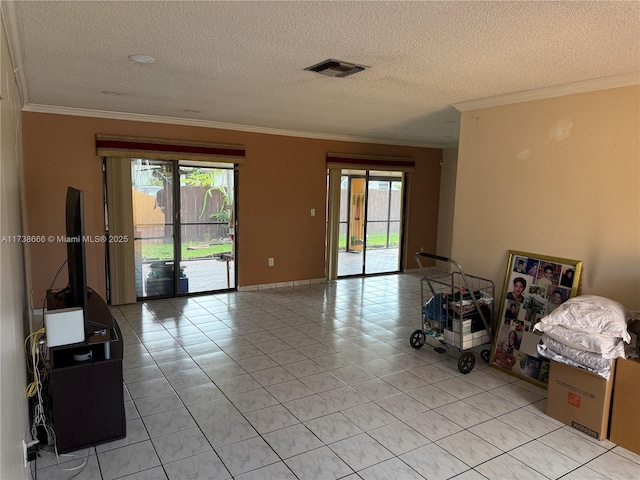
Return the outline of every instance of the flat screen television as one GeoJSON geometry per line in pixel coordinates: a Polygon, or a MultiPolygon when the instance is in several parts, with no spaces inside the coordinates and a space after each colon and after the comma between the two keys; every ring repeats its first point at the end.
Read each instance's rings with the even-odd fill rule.
{"type": "Polygon", "coordinates": [[[88,312],[88,295],[86,263],[84,216],[84,191],[68,186],[66,200],[66,236],[68,275],[68,285],[65,295],[65,304],[69,307],[79,307],[83,308],[85,332],[90,323],[88,312]]]}

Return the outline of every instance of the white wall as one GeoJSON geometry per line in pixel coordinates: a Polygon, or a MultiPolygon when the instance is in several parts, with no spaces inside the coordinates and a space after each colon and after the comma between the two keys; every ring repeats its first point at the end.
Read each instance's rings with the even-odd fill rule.
{"type": "Polygon", "coordinates": [[[25,393],[27,384],[25,356],[23,352],[23,343],[28,317],[23,247],[21,243],[8,242],[6,238],[22,234],[21,210],[22,184],[21,125],[21,102],[19,90],[15,81],[6,38],[3,12],[0,36],[0,67],[2,100],[0,106],[0,234],[4,241],[0,245],[0,444],[0,479],[15,479],[28,478],[28,470],[24,469],[22,442],[29,430],[28,403],[25,393]]]}
{"type": "Polygon", "coordinates": [[[462,112],[455,200],[452,254],[470,273],[494,279],[501,295],[509,249],[583,261],[581,293],[600,295],[619,301],[632,310],[640,310],[640,85],[598,91],[462,112]]]}

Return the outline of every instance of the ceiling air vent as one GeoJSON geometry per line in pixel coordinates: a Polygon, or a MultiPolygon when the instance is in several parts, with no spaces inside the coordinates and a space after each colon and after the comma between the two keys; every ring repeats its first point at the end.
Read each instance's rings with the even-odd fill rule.
{"type": "Polygon", "coordinates": [[[312,66],[305,68],[305,70],[311,71],[329,76],[338,77],[345,77],[362,71],[369,67],[355,64],[332,59],[327,60],[312,66]]]}

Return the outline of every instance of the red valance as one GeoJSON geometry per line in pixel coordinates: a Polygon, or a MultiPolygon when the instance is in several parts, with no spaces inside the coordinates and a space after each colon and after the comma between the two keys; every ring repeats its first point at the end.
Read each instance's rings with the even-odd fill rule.
{"type": "Polygon", "coordinates": [[[96,139],[96,152],[98,156],[105,157],[145,158],[179,160],[192,160],[226,162],[233,163],[243,163],[245,156],[245,148],[240,145],[226,145],[209,143],[149,138],[131,137],[97,134],[96,139]]]}
{"type": "Polygon", "coordinates": [[[333,153],[327,153],[326,160],[327,168],[352,169],[359,169],[409,172],[415,170],[415,161],[407,157],[394,157],[372,156],[333,153]]]}

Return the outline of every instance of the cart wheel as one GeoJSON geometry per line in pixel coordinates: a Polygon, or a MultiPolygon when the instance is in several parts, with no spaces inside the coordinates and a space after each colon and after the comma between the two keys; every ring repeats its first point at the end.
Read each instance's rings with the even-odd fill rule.
{"type": "Polygon", "coordinates": [[[475,356],[470,352],[464,352],[460,357],[458,363],[458,368],[461,373],[466,374],[470,372],[474,368],[475,362],[475,356]]]}
{"type": "Polygon", "coordinates": [[[417,330],[412,333],[412,334],[410,338],[410,344],[414,349],[418,349],[422,347],[425,343],[426,337],[425,333],[421,330],[417,330]]]}
{"type": "Polygon", "coordinates": [[[490,350],[485,349],[481,351],[480,355],[483,361],[487,362],[487,364],[490,360],[490,350]]]}

